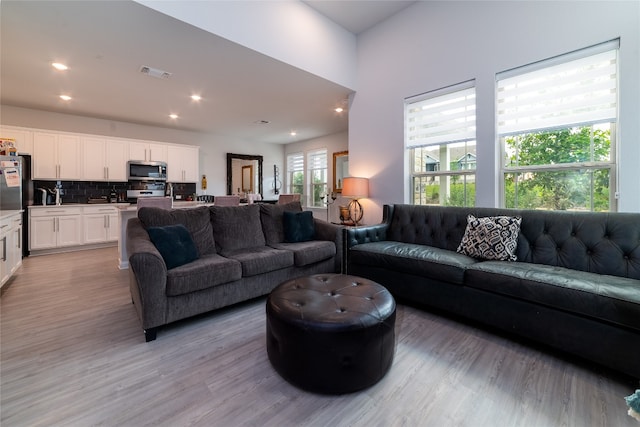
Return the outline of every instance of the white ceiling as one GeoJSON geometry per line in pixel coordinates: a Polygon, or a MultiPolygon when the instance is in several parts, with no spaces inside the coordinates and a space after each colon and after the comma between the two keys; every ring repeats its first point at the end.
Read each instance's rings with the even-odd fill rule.
{"type": "MultiPolygon", "coordinates": [[[[347,113],[338,114],[332,110],[347,99],[351,90],[241,46],[131,1],[4,1],[0,3],[1,65],[0,104],[141,124],[218,134],[235,141],[287,143],[345,131],[347,127],[347,113]],[[144,65],[173,73],[169,79],[158,79],[141,74],[138,69],[144,65]],[[55,71],[49,64],[54,61],[67,63],[71,69],[64,72],[55,71]],[[189,98],[192,93],[202,94],[203,100],[196,104],[189,98]],[[73,97],[70,102],[62,102],[58,96],[64,93],[73,97]],[[168,115],[175,112],[180,116],[177,120],[168,119],[168,115]],[[298,135],[291,138],[290,131],[296,131],[298,135]],[[255,124],[264,119],[270,124],[255,124]]],[[[414,2],[398,1],[305,1],[309,5],[356,34],[414,2]]]]}
{"type": "Polygon", "coordinates": [[[301,0],[305,3],[318,11],[352,33],[358,34],[370,28],[412,4],[417,2],[415,0],[408,1],[402,0],[385,1],[375,0],[358,0],[342,1],[320,0],[301,0]]]}

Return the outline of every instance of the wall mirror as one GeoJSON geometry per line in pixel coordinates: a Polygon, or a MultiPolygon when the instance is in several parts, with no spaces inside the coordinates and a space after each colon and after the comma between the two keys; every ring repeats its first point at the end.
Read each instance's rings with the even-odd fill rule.
{"type": "Polygon", "coordinates": [[[342,183],[344,178],[349,176],[348,165],[349,165],[348,156],[348,151],[343,151],[339,152],[333,152],[333,191],[338,193],[342,193],[342,183]]]}
{"type": "Polygon", "coordinates": [[[258,193],[263,197],[263,156],[257,155],[250,155],[227,153],[227,195],[246,193],[258,193]]]}
{"type": "Polygon", "coordinates": [[[246,165],[242,167],[242,192],[252,194],[254,193],[254,182],[253,165],[246,165]]]}

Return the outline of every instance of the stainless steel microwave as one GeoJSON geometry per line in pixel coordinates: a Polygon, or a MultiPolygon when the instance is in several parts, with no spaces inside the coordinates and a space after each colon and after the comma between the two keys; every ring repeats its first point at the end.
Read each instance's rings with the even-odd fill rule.
{"type": "Polygon", "coordinates": [[[149,161],[128,161],[127,165],[128,179],[131,181],[166,181],[167,177],[167,165],[165,162],[149,161]]]}

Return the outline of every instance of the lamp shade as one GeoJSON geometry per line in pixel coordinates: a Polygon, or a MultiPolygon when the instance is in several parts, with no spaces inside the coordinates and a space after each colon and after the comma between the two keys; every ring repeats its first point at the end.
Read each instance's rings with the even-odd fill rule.
{"type": "Polygon", "coordinates": [[[369,187],[367,178],[353,177],[346,177],[343,179],[342,192],[342,196],[355,198],[355,199],[368,197],[368,189],[369,187]]]}

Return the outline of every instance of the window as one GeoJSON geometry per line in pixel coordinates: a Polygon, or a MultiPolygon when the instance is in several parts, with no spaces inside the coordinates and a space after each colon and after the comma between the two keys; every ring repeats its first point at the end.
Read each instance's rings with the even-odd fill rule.
{"type": "Polygon", "coordinates": [[[287,155],[287,176],[286,193],[304,194],[304,153],[295,153],[287,155]]]}
{"type": "Polygon", "coordinates": [[[327,193],[327,149],[322,149],[320,150],[311,151],[307,153],[308,175],[308,183],[309,187],[308,200],[308,206],[313,207],[325,207],[322,197],[327,193]]]}
{"type": "Polygon", "coordinates": [[[327,149],[320,149],[307,152],[306,157],[306,163],[307,167],[305,168],[305,153],[295,153],[287,155],[287,180],[286,193],[293,193],[302,194],[303,205],[311,207],[325,207],[321,197],[325,195],[327,191],[327,149]]]}
{"type": "Polygon", "coordinates": [[[411,203],[421,205],[475,206],[475,176],[476,162],[475,91],[474,80],[414,97],[405,100],[405,148],[409,150],[410,166],[411,203]]]}
{"type": "Polygon", "coordinates": [[[497,75],[497,128],[502,154],[502,188],[503,206],[511,208],[565,210],[609,211],[615,210],[615,181],[616,171],[615,140],[617,116],[617,53],[619,44],[617,40],[502,73],[497,75]]]}

